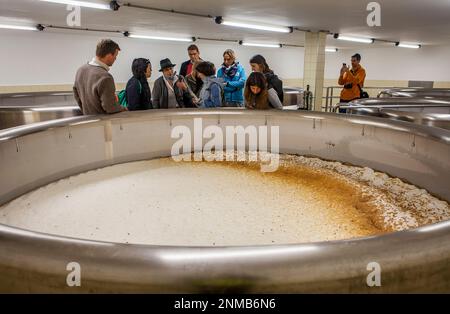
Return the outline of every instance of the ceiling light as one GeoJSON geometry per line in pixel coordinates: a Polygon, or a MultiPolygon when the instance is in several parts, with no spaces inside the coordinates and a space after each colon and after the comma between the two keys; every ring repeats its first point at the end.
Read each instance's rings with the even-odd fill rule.
{"type": "Polygon", "coordinates": [[[232,21],[224,19],[220,16],[215,18],[215,22],[218,24],[235,27],[245,28],[275,32],[286,33],[292,33],[294,28],[290,27],[271,26],[269,25],[259,25],[246,23],[242,22],[232,21]]]}
{"type": "Polygon", "coordinates": [[[407,44],[398,42],[396,43],[395,44],[396,47],[404,48],[417,49],[421,48],[421,45],[417,44],[407,44]]]}
{"type": "Polygon", "coordinates": [[[117,2],[115,1],[111,1],[111,3],[104,4],[100,3],[94,3],[85,1],[65,0],[41,0],[39,1],[61,4],[70,5],[82,7],[93,8],[98,9],[109,10],[114,9],[113,7],[113,3],[117,4],[117,2]]]}
{"type": "Polygon", "coordinates": [[[8,25],[0,24],[0,29],[4,29],[19,30],[25,30],[34,31],[41,30],[37,27],[39,26],[26,26],[8,25]]]}
{"type": "Polygon", "coordinates": [[[336,48],[325,48],[325,52],[336,52],[339,50],[336,48]]]}
{"type": "Polygon", "coordinates": [[[283,46],[280,44],[268,44],[252,43],[240,41],[239,44],[244,46],[257,47],[274,48],[280,48],[283,46]]]}
{"type": "Polygon", "coordinates": [[[347,41],[357,42],[361,43],[365,43],[370,44],[374,42],[376,40],[368,38],[353,37],[349,36],[345,36],[338,34],[334,34],[334,38],[337,39],[347,41]]]}
{"type": "Polygon", "coordinates": [[[195,37],[187,38],[181,38],[167,37],[153,36],[141,35],[135,34],[131,34],[125,31],[124,36],[132,38],[142,39],[157,40],[171,41],[184,42],[192,42],[196,40],[195,37]]]}

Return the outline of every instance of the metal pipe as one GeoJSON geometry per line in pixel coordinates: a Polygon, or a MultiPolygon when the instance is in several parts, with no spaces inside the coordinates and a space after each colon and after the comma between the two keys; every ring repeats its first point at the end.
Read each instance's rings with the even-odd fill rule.
{"type": "Polygon", "coordinates": [[[158,12],[175,14],[187,16],[205,18],[214,18],[214,16],[205,14],[192,13],[192,12],[179,11],[172,9],[164,9],[139,5],[135,5],[130,3],[125,3],[120,6],[127,7],[141,9],[158,12]]]}
{"type": "Polygon", "coordinates": [[[416,104],[406,105],[402,104],[394,105],[361,105],[355,106],[349,105],[345,104],[347,105],[337,105],[336,108],[339,109],[339,108],[344,109],[349,109],[370,108],[380,108],[378,109],[387,108],[425,108],[429,107],[434,108],[443,108],[449,107],[450,109],[450,105],[439,104],[431,105],[430,104],[424,105],[416,104]]]}
{"type": "Polygon", "coordinates": [[[439,98],[446,99],[450,98],[450,89],[446,88],[389,88],[380,92],[377,96],[379,98],[391,97],[400,98],[425,97],[432,98],[439,98]]]}

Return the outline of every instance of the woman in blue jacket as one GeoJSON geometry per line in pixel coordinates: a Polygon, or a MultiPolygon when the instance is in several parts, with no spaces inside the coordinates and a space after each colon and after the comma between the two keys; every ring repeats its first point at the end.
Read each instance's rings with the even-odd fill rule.
{"type": "Polygon", "coordinates": [[[228,49],[223,53],[224,62],[221,68],[218,70],[217,77],[223,80],[224,84],[224,100],[223,107],[243,107],[244,103],[243,90],[245,86],[246,76],[244,68],[236,61],[236,56],[234,50],[228,49]]]}

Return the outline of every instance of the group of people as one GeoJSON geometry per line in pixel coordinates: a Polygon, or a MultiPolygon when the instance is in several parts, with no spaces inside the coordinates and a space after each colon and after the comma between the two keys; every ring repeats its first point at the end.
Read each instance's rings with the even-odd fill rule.
{"type": "Polygon", "coordinates": [[[257,55],[251,58],[249,62],[253,71],[247,78],[244,68],[237,60],[235,52],[228,48],[223,54],[223,63],[218,71],[213,63],[202,60],[199,49],[195,44],[188,47],[189,60],[183,63],[178,74],[175,70],[176,65],[168,58],[161,60],[159,70],[162,74],[154,83],[152,91],[147,80],[152,76],[152,64],[149,59],[139,58],[134,60],[131,67],[133,75],[126,84],[125,90],[117,94],[113,77],[108,71],[114,63],[120,51],[119,45],[110,39],[99,41],[96,51],[96,56],[87,64],[82,66],[77,72],[73,89],[75,98],[84,114],[100,114],[152,109],[232,107],[245,107],[249,109],[282,109],[283,95],[283,83],[271,69],[263,56],[257,55]]]}

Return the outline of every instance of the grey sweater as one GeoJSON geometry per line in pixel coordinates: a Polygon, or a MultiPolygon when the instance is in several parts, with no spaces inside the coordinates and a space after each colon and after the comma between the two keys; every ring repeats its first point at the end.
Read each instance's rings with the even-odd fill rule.
{"type": "Polygon", "coordinates": [[[103,67],[89,64],[84,64],[77,72],[73,89],[75,98],[81,109],[84,115],[89,115],[115,113],[122,111],[120,104],[118,104],[116,97],[114,80],[111,74],[103,67]]]}

